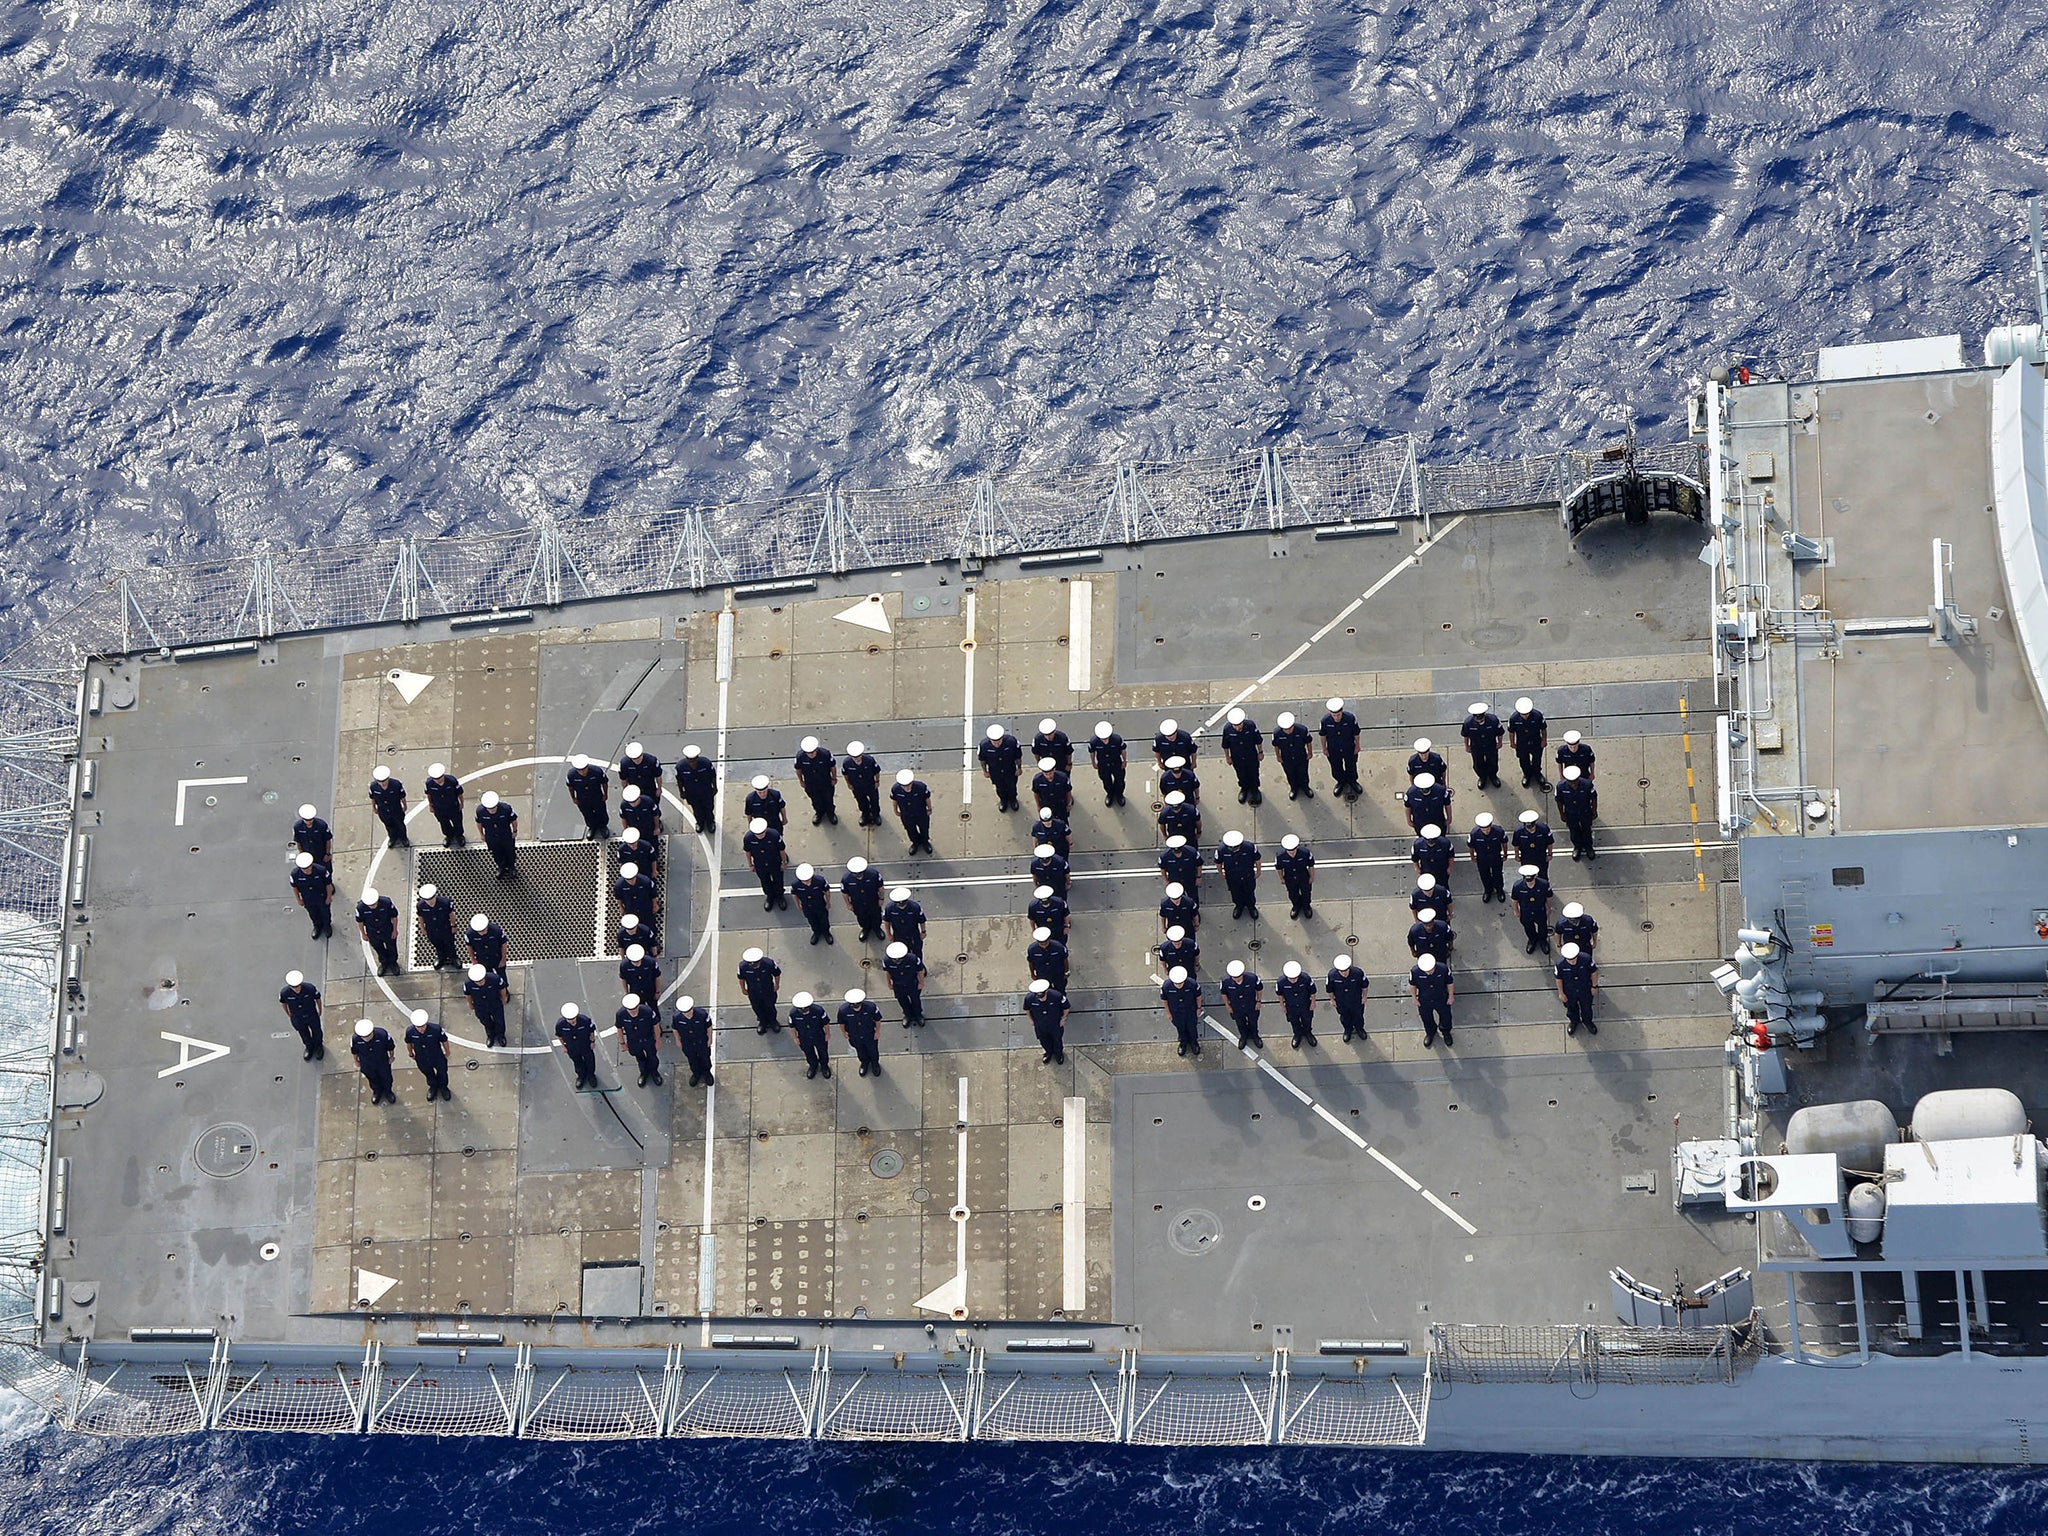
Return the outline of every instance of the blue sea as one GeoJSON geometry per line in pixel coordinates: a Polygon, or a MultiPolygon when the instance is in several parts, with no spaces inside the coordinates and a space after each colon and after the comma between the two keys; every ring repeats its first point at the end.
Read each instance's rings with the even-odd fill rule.
{"type": "MultiPolygon", "coordinates": [[[[21,625],[122,565],[378,535],[512,526],[529,518],[1087,461],[1415,433],[1431,457],[1507,456],[1639,429],[1672,437],[1688,379],[1725,360],[1791,366],[1818,344],[1984,328],[2030,317],[2023,200],[2048,182],[2048,10],[1972,0],[1577,0],[1401,5],[729,0],[21,0],[0,6],[0,629],[21,625]]],[[[23,1532],[849,1530],[1442,1532],[2036,1532],[2048,1525],[2048,1483],[2027,1472],[1532,1460],[1502,1457],[714,1445],[596,1447],[225,1438],[143,1445],[72,1440],[0,1411],[0,1531],[23,1532]]]]}

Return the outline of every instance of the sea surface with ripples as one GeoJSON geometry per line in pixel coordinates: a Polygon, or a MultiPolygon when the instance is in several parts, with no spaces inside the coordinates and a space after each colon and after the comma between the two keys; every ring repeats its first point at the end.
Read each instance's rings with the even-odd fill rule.
{"type": "MultiPolygon", "coordinates": [[[[544,507],[569,515],[1070,463],[1414,432],[1434,458],[1498,457],[1606,437],[1632,417],[1647,437],[1678,435],[1687,380],[1729,357],[1793,366],[1817,344],[1961,330],[2029,317],[2023,199],[2048,181],[2048,10],[1952,0],[1355,4],[870,4],[646,0],[46,0],[0,6],[0,630],[14,634],[117,566],[278,546],[515,525],[544,507]]],[[[2048,1483],[2027,1471],[1275,1452],[688,1444],[653,1447],[235,1437],[110,1444],[58,1436],[18,1403],[0,1411],[0,1530],[11,1532],[773,1531],[1174,1532],[2037,1532],[2048,1526],[2048,1483]]]]}

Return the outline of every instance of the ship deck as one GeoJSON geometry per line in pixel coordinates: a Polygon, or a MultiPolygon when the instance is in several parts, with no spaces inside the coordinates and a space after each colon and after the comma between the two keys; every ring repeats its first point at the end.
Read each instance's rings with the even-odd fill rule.
{"type": "Polygon", "coordinates": [[[1720,1134],[1727,1016],[1706,975],[1736,925],[1733,851],[1711,838],[1711,668],[1696,527],[1598,525],[1570,547],[1551,513],[1492,513],[1374,538],[1261,533],[1148,546],[1057,570],[928,565],[732,599],[731,647],[721,663],[721,591],[576,603],[521,624],[393,626],[269,642],[237,655],[95,664],[107,702],[85,725],[98,783],[80,818],[94,842],[87,902],[72,915],[84,958],[76,1049],[63,1061],[56,1153],[70,1160],[68,1222],[51,1255],[70,1297],[52,1336],[117,1338],[138,1327],[216,1327],[237,1337],[312,1342],[488,1319],[513,1341],[657,1343],[704,1317],[868,1329],[879,1347],[958,1320],[1029,1332],[1137,1329],[1147,1350],[1242,1353],[1324,1338],[1422,1339],[1430,1322],[1609,1321],[1608,1268],[1696,1284],[1755,1257],[1754,1230],[1733,1218],[1674,1212],[1668,1180],[1673,1138],[1720,1134]],[[718,1088],[636,1088],[612,1037],[600,1043],[605,1094],[578,1094],[548,1032],[565,1000],[608,1023],[619,992],[595,850],[561,784],[566,754],[612,757],[632,737],[670,764],[686,740],[725,757],[729,832],[749,775],[768,771],[791,801],[790,853],[835,877],[859,853],[930,912],[928,1027],[908,1031],[843,916],[835,947],[811,947],[797,912],[766,914],[733,836],[669,838],[665,985],[715,1005],[718,1088]],[[1456,826],[1547,804],[1530,789],[1474,790],[1455,735],[1467,702],[1527,694],[1598,749],[1603,857],[1553,866],[1560,900],[1582,900],[1601,925],[1601,1033],[1570,1039],[1541,957],[1526,957],[1510,908],[1480,905],[1469,864],[1457,870],[1457,1049],[1425,1049],[1404,986],[1408,834],[1395,799],[1412,736],[1434,736],[1452,759],[1456,826]],[[1363,799],[1288,801],[1269,757],[1265,804],[1243,808],[1215,751],[1204,752],[1205,844],[1237,826],[1268,849],[1295,831],[1319,854],[1315,918],[1292,923],[1269,863],[1263,920],[1233,923],[1214,874],[1200,936],[1208,985],[1239,955],[1268,978],[1267,1051],[1241,1054],[1218,1025],[1199,1061],[1177,1057],[1153,980],[1158,889],[1149,740],[1161,715],[1208,723],[1244,691],[1256,720],[1346,696],[1364,723],[1363,799]],[[1051,714],[1078,740],[1107,718],[1133,743],[1129,808],[1112,812],[1078,764],[1073,1012],[1065,1068],[1045,1066],[1021,1016],[1027,847],[962,750],[994,718],[1025,736],[1051,714]],[[418,878],[482,892],[537,956],[512,968],[514,1049],[483,1049],[452,971],[377,979],[348,911],[367,882],[408,900],[418,878]],[[863,985],[884,1004],[884,1075],[808,1081],[789,1035],[759,1036],[731,973],[753,944],[780,960],[786,997],[863,985]],[[936,792],[935,857],[910,860],[895,824],[813,828],[788,764],[808,732],[917,770],[936,792]],[[400,1033],[410,1006],[433,1011],[458,1039],[452,1103],[434,1105],[401,1055],[396,1106],[372,1107],[345,1047],[359,1014],[400,1033]],[[483,851],[442,852],[419,786],[436,759],[519,810],[526,879],[494,890],[483,851]],[[1293,1051],[1271,986],[1290,957],[1319,973],[1348,948],[1373,978],[1366,1041],[1293,1051]],[[285,881],[294,806],[310,799],[337,827],[337,939],[315,945],[285,881]],[[294,966],[325,989],[329,1051],[306,1065],[274,999],[294,966]],[[413,788],[415,851],[385,849],[363,789],[380,763],[413,788]],[[959,1189],[965,1187],[965,1294],[958,1310],[917,1307],[960,1272],[959,1189]],[[408,701],[393,672],[430,679],[408,701]]]}

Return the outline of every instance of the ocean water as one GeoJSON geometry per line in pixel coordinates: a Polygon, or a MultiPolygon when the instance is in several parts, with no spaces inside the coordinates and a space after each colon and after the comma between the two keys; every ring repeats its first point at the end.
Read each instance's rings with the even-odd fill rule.
{"type": "MultiPolygon", "coordinates": [[[[118,565],[276,545],[515,524],[543,506],[570,513],[1142,455],[1414,432],[1441,458],[1516,454],[1639,427],[1670,436],[1688,378],[1730,357],[1788,365],[1821,343],[1983,328],[2027,315],[2023,198],[2048,182],[2047,10],[1977,1],[1453,0],[1427,7],[1266,3],[935,4],[780,0],[29,0],[0,7],[0,627],[14,629],[118,565]]],[[[2048,1485],[2024,1472],[1309,1454],[685,1445],[650,1449],[238,1439],[107,1445],[69,1440],[0,1410],[0,1531],[1044,1530],[1115,1523],[1124,1530],[2035,1532],[2048,1524],[2048,1485]]]]}

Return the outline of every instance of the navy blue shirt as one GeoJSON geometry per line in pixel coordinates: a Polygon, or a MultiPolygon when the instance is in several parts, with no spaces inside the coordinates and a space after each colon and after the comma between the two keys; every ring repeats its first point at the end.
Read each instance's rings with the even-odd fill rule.
{"type": "Polygon", "coordinates": [[[1506,720],[1506,729],[1519,753],[1532,753],[1540,750],[1545,743],[1547,734],[1547,720],[1540,710],[1533,710],[1526,714],[1514,713],[1506,720]]]}
{"type": "Polygon", "coordinates": [[[1425,972],[1418,966],[1410,969],[1409,983],[1416,991],[1419,1002],[1440,1004],[1448,1000],[1452,984],[1452,978],[1447,967],[1439,963],[1433,971],[1425,972]]]}
{"type": "Polygon", "coordinates": [[[1038,1029],[1051,1029],[1060,1025],[1069,1006],[1068,999],[1058,987],[1053,987],[1042,993],[1028,991],[1025,995],[1025,1009],[1038,1029]]]}
{"type": "Polygon", "coordinates": [[[1335,756],[1342,757],[1355,755],[1360,737],[1360,727],[1354,714],[1348,709],[1337,715],[1325,714],[1318,729],[1328,751],[1335,756]]]}
{"type": "Polygon", "coordinates": [[[1326,988],[1340,1014],[1355,1017],[1362,1013],[1369,990],[1369,979],[1361,967],[1355,964],[1347,969],[1330,968],[1326,980],[1326,988]]]}
{"type": "Polygon", "coordinates": [[[1255,973],[1248,970],[1241,976],[1226,976],[1221,983],[1221,990],[1228,1008],[1234,1019],[1247,1020],[1256,1016],[1260,995],[1263,990],[1263,980],[1255,973]]]}
{"type": "Polygon", "coordinates": [[[1221,734],[1221,749],[1235,766],[1245,766],[1257,760],[1259,750],[1264,738],[1259,726],[1248,718],[1241,724],[1226,724],[1221,734]]]}
{"type": "Polygon", "coordinates": [[[1276,986],[1282,999],[1286,1016],[1290,1022],[1304,1022],[1312,1017],[1313,1005],[1318,989],[1312,978],[1306,972],[1294,977],[1282,976],[1276,986]]]}

